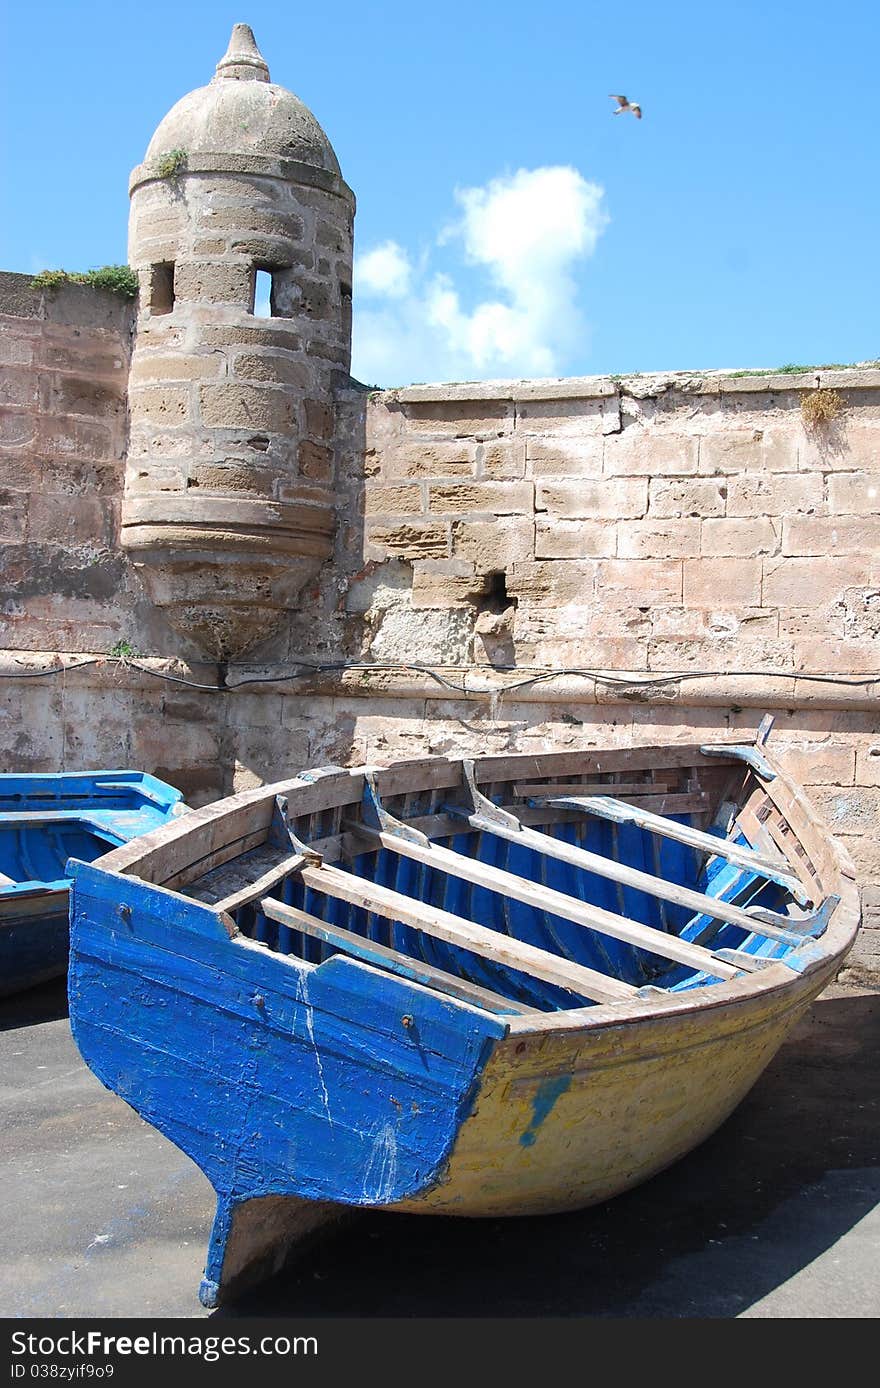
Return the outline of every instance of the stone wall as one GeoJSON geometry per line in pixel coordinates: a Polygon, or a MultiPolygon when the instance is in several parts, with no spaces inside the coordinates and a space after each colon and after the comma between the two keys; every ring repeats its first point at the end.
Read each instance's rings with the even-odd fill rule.
{"type": "Polygon", "coordinates": [[[32,289],[28,276],[0,273],[0,647],[16,650],[108,651],[121,639],[142,649],[164,648],[170,637],[164,623],[145,600],[119,546],[119,518],[127,441],[127,392],[133,318],[133,305],[111,292],[73,284],[45,292],[32,289]]]}
{"type": "Polygon", "coordinates": [[[852,960],[860,971],[880,969],[880,729],[877,716],[880,555],[876,525],[880,479],[880,372],[682,376],[419,387],[371,395],[355,387],[337,393],[334,448],[335,552],[282,628],[244,663],[222,670],[198,657],[151,606],[117,543],[126,438],[125,405],[131,314],[116,298],[84,287],[40,297],[22,276],[0,276],[0,758],[4,771],[141,766],[179,785],[193,804],[322,762],[382,761],[401,756],[735,737],[770,711],[777,720],[771,743],[852,854],[864,886],[865,925],[852,960]],[[801,405],[819,386],[837,390],[843,409],[821,429],[806,427],[801,405]],[[121,642],[138,653],[133,662],[110,654],[121,642]]]}
{"type": "MultiPolygon", "coordinates": [[[[510,606],[508,647],[517,664],[624,671],[744,671],[864,675],[877,670],[880,627],[880,389],[880,370],[782,376],[706,376],[410,388],[374,402],[369,413],[366,554],[373,561],[403,560],[412,569],[412,607],[433,613],[479,611],[500,587],[485,576],[502,571],[510,606]],[[836,420],[814,429],[805,423],[800,405],[825,383],[839,394],[842,408],[836,420]]],[[[482,618],[474,635],[498,638],[502,624],[482,618]]],[[[447,618],[448,640],[465,633],[465,623],[447,618]]],[[[471,647],[476,660],[492,654],[487,640],[471,647]]]]}

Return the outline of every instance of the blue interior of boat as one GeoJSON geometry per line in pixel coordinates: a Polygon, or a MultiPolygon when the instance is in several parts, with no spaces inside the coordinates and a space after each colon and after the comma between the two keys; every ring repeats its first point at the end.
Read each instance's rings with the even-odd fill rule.
{"type": "MultiPolygon", "coordinates": [[[[514,937],[637,987],[648,985],[678,992],[717,981],[716,977],[666,959],[382,848],[346,862],[346,869],[363,878],[514,937]]],[[[695,916],[687,909],[481,831],[468,830],[433,842],[640,923],[714,949],[738,949],[756,957],[781,959],[794,948],[705,916],[695,916]]],[[[790,898],[784,888],[720,858],[708,860],[699,851],[631,824],[616,824],[587,815],[580,819],[544,826],[544,833],[617,862],[742,907],[753,906],[783,913],[790,898]]],[[[552,1010],[591,1005],[588,999],[435,938],[430,935],[303,886],[296,873],[272,890],[275,897],[320,919],[534,1008],[552,1010]]],[[[235,916],[240,930],[276,950],[317,964],[334,953],[333,947],[265,917],[256,907],[246,905],[235,916]]],[[[690,815],[668,817],[689,825],[690,815]]]]}

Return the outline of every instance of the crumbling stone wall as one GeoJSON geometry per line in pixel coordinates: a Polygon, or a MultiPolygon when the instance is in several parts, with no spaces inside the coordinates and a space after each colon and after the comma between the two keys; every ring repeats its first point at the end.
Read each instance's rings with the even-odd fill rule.
{"type": "Polygon", "coordinates": [[[0,276],[0,760],[7,771],[124,765],[149,769],[180,786],[193,804],[312,765],[421,755],[729,737],[774,713],[772,744],[849,849],[864,885],[865,926],[852,960],[859,970],[880,970],[880,731],[877,718],[880,557],[876,524],[880,483],[880,373],[863,371],[775,377],[709,375],[438,386],[370,394],[354,386],[337,392],[333,445],[336,550],[279,631],[222,677],[154,609],[117,543],[126,440],[125,404],[131,313],[117,298],[83,286],[42,297],[20,276],[0,276]],[[800,405],[820,384],[838,391],[844,409],[822,430],[807,428],[800,405]],[[138,653],[133,663],[108,656],[121,641],[138,653]]]}

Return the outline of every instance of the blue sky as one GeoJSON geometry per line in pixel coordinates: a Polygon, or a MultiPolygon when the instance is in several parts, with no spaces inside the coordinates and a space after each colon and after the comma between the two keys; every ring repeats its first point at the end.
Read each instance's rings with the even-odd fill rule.
{"type": "Polygon", "coordinates": [[[147,8],[105,3],[13,5],[5,0],[0,37],[0,268],[30,272],[46,266],[82,269],[126,259],[127,179],[162,116],[179,97],[210,79],[235,21],[251,23],[273,76],[310,105],[334,144],[344,175],[358,196],[355,373],[371,382],[753,366],[861,360],[880,356],[877,267],[880,176],[876,81],[880,10],[869,2],[678,4],[448,0],[441,6],[337,0],[335,6],[154,0],[147,8]],[[642,101],[644,119],[613,115],[609,91],[642,101]]]}

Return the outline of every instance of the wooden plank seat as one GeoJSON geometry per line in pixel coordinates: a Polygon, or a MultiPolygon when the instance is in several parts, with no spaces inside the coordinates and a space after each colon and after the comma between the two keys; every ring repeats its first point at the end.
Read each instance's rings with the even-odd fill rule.
{"type": "Polygon", "coordinates": [[[720,857],[744,867],[782,886],[801,902],[805,900],[803,888],[798,878],[785,870],[785,859],[772,860],[750,848],[740,845],[666,818],[649,810],[610,797],[566,796],[550,801],[551,805],[566,809],[577,809],[617,823],[631,823],[650,832],[679,842],[712,856],[720,857]]]}
{"type": "Polygon", "coordinates": [[[610,1003],[628,1001],[639,992],[635,987],[541,949],[332,866],[307,864],[300,869],[301,879],[307,887],[426,933],[465,950],[597,1002],[610,1003]]]}
{"type": "Polygon", "coordinates": [[[613,881],[683,907],[697,914],[740,927],[752,933],[790,945],[801,944],[803,937],[785,925],[785,917],[776,917],[777,924],[749,913],[741,907],[626,865],[539,832],[519,823],[519,827],[508,826],[498,820],[490,822],[478,812],[472,813],[449,806],[449,813],[466,821],[471,827],[613,881]]]}
{"type": "MultiPolygon", "coordinates": [[[[391,851],[558,917],[621,940],[663,958],[687,965],[717,978],[731,978],[738,972],[736,967],[718,959],[711,950],[595,906],[589,905],[552,889],[429,842],[420,843],[397,832],[372,828],[358,823],[350,826],[391,851]]],[[[741,969],[748,970],[756,965],[744,954],[741,969]]]]}
{"type": "Polygon", "coordinates": [[[540,1015],[540,1010],[417,960],[408,955],[338,926],[333,925],[299,909],[270,897],[262,897],[258,907],[265,916],[291,929],[307,935],[365,962],[473,1004],[485,1011],[502,1014],[540,1015]]]}

